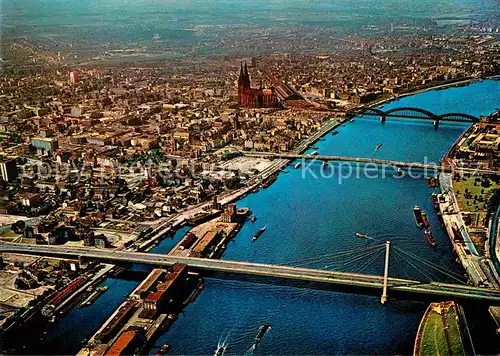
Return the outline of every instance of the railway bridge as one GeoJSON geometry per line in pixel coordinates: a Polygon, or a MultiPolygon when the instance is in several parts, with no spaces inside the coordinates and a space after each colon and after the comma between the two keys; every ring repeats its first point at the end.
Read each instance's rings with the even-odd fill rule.
{"type": "Polygon", "coordinates": [[[368,116],[373,116],[380,117],[380,122],[385,123],[387,118],[390,117],[406,119],[412,119],[432,121],[436,129],[438,128],[441,121],[450,122],[475,123],[480,119],[472,115],[461,113],[456,113],[436,114],[424,109],[412,107],[401,107],[392,109],[385,111],[376,107],[366,107],[362,108],[355,108],[350,110],[346,113],[349,118],[368,116]]]}

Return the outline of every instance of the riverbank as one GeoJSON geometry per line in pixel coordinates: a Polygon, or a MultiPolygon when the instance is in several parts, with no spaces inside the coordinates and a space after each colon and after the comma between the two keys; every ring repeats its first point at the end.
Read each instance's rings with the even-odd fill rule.
{"type": "MultiPolygon", "coordinates": [[[[441,186],[441,190],[446,199],[453,205],[454,213],[447,216],[455,215],[457,220],[453,223],[451,217],[445,219],[443,209],[440,209],[444,219],[445,226],[453,246],[466,270],[470,270],[468,267],[469,263],[475,266],[474,269],[476,273],[468,274],[475,285],[487,284],[492,287],[500,287],[500,265],[498,261],[500,250],[497,249],[499,237],[497,235],[497,229],[500,210],[500,205],[498,210],[487,228],[488,236],[487,242],[488,246],[485,253],[486,260],[481,260],[481,255],[476,251],[475,247],[470,238],[467,226],[462,218],[462,214],[455,195],[453,184],[453,177],[446,175],[442,175],[443,178],[441,186]],[[467,247],[463,252],[456,242],[456,229],[458,229],[467,247]],[[484,270],[484,276],[476,272],[480,270],[484,270]],[[484,278],[488,279],[485,282],[484,278]]],[[[441,161],[444,166],[454,168],[456,165],[453,158],[455,153],[470,132],[474,129],[475,125],[472,125],[458,137],[446,152],[441,161]]],[[[500,76],[495,76],[490,79],[500,78],[500,76]]],[[[448,205],[448,214],[450,213],[448,205]]]]}

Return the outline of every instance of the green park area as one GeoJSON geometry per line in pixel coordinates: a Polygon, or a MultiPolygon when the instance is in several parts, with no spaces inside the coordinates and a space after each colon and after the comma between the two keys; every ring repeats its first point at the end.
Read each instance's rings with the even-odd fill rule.
{"type": "Polygon", "coordinates": [[[465,355],[460,332],[458,318],[455,308],[452,306],[447,306],[443,307],[440,305],[430,311],[422,331],[420,350],[419,355],[437,355],[446,356],[465,355]]]}
{"type": "Polygon", "coordinates": [[[454,180],[453,184],[455,196],[456,196],[461,211],[480,213],[487,211],[487,204],[495,190],[499,189],[500,185],[496,182],[488,178],[474,177],[471,177],[459,180],[454,180]]]}

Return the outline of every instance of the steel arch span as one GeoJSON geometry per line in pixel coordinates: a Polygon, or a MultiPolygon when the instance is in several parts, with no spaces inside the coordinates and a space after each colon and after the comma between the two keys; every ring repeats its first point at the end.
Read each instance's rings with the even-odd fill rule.
{"type": "Polygon", "coordinates": [[[413,107],[400,107],[385,111],[378,108],[369,108],[355,109],[347,113],[351,116],[377,116],[383,118],[391,117],[407,119],[419,119],[435,121],[469,122],[475,123],[480,120],[475,116],[463,113],[448,113],[439,115],[424,109],[413,107]]]}
{"type": "Polygon", "coordinates": [[[476,117],[468,114],[460,113],[447,113],[449,114],[440,115],[439,118],[440,120],[447,121],[468,122],[478,122],[479,118],[476,117]]]}
{"type": "Polygon", "coordinates": [[[385,116],[390,117],[412,118],[423,119],[428,119],[432,120],[437,119],[438,115],[426,110],[418,108],[408,107],[402,107],[400,108],[396,108],[389,110],[385,112],[385,116]]]}

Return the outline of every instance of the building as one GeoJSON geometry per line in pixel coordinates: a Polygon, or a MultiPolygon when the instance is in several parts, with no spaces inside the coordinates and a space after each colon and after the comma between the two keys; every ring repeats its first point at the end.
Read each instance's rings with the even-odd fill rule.
{"type": "Polygon", "coordinates": [[[239,105],[244,107],[255,108],[270,108],[278,106],[278,98],[275,94],[273,89],[267,89],[262,86],[259,88],[252,88],[250,76],[248,72],[247,64],[245,62],[245,66],[241,65],[240,73],[238,81],[238,89],[239,105]]]}
{"type": "Polygon", "coordinates": [[[17,164],[15,159],[10,160],[6,161],[0,163],[0,170],[1,178],[6,182],[11,182],[17,179],[18,175],[17,168],[17,164]]]}
{"type": "Polygon", "coordinates": [[[107,248],[109,245],[109,243],[106,236],[102,234],[97,236],[96,236],[94,241],[96,249],[97,248],[107,248]]]}
{"type": "Polygon", "coordinates": [[[218,230],[213,230],[206,232],[196,245],[191,252],[190,257],[200,257],[208,255],[213,249],[221,240],[223,236],[222,231],[218,230]]]}
{"type": "Polygon", "coordinates": [[[144,301],[143,305],[144,309],[158,311],[164,308],[169,304],[181,300],[182,296],[185,291],[185,284],[188,277],[188,268],[186,264],[175,263],[167,274],[164,282],[157,285],[157,290],[148,295],[144,301]]]}
{"type": "Polygon", "coordinates": [[[136,348],[140,343],[140,338],[135,330],[126,330],[119,336],[106,353],[105,355],[113,356],[128,355],[134,354],[136,348]]]}
{"type": "Polygon", "coordinates": [[[78,71],[73,71],[69,73],[70,82],[73,84],[77,84],[78,82],[79,75],[78,71]]]}
{"type": "Polygon", "coordinates": [[[120,306],[118,310],[114,313],[112,318],[110,320],[95,336],[96,341],[101,343],[105,343],[109,342],[116,333],[129,319],[131,315],[136,312],[137,308],[136,302],[127,301],[120,306]]]}
{"type": "Polygon", "coordinates": [[[135,289],[131,295],[135,299],[140,300],[146,297],[146,294],[152,290],[154,285],[160,281],[163,281],[167,271],[162,269],[154,269],[142,283],[135,289]]]}
{"type": "Polygon", "coordinates": [[[35,207],[39,206],[42,202],[42,199],[41,199],[39,194],[35,193],[25,193],[20,195],[21,203],[23,206],[30,207],[35,207]]]}
{"type": "Polygon", "coordinates": [[[46,155],[50,156],[58,147],[58,143],[57,139],[53,138],[35,137],[31,139],[31,145],[36,148],[38,154],[45,156],[46,155]]]}
{"type": "Polygon", "coordinates": [[[224,211],[221,216],[220,221],[223,222],[227,223],[231,223],[235,222],[236,214],[236,206],[233,204],[229,204],[225,207],[224,211]]]}

